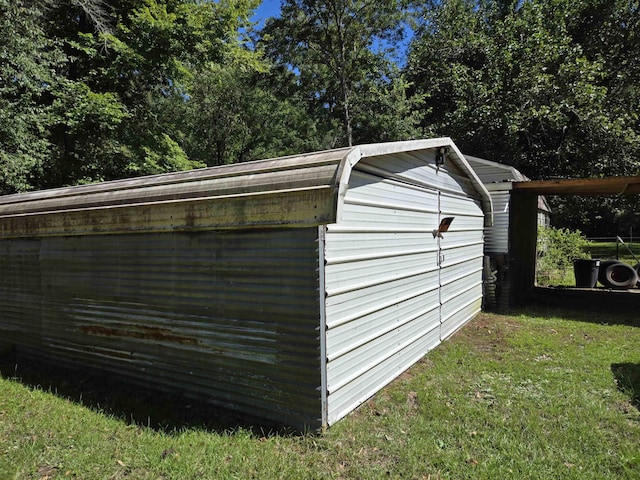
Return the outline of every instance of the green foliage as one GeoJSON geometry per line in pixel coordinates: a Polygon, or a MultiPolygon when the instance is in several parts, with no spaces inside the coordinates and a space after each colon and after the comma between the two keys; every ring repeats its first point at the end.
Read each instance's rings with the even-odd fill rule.
{"type": "Polygon", "coordinates": [[[537,243],[537,270],[538,284],[572,284],[573,272],[573,260],[578,259],[589,258],[587,251],[590,242],[577,230],[573,231],[565,228],[539,227],[537,243]]]}
{"type": "MultiPolygon", "coordinates": [[[[98,1],[50,0],[31,9],[31,2],[0,2],[0,52],[3,70],[0,80],[0,193],[112,179],[127,176],[171,171],[205,165],[197,158],[189,158],[185,152],[191,144],[199,143],[188,129],[187,117],[176,114],[190,115],[197,108],[178,108],[188,103],[194,79],[208,64],[223,69],[231,65],[250,71],[265,71],[260,55],[244,46],[240,30],[248,26],[250,13],[259,3],[254,0],[219,2],[193,2],[189,0],[144,0],[104,4],[98,1]]],[[[237,85],[238,92],[247,87],[237,85]]],[[[199,157],[210,157],[210,151],[199,157]]]]}
{"type": "Polygon", "coordinates": [[[608,51],[592,39],[604,36],[620,40],[615,48],[627,48],[634,71],[640,44],[638,35],[637,2],[601,2],[558,0],[546,2],[517,2],[453,0],[430,3],[422,12],[416,37],[412,43],[407,72],[417,91],[425,95],[430,108],[423,117],[423,125],[431,131],[452,136],[465,152],[515,165],[531,178],[545,178],[561,176],[595,176],[637,173],[640,169],[637,161],[640,145],[636,109],[628,106],[637,104],[637,86],[629,81],[612,89],[612,84],[620,84],[620,70],[628,70],[624,60],[614,65],[608,51]],[[593,22],[596,12],[616,21],[593,22]],[[591,37],[583,37],[581,32],[586,23],[590,22],[591,37]],[[608,29],[627,30],[625,35],[609,36],[608,29]],[[621,97],[628,99],[625,108],[622,104],[621,97]]]}
{"type": "Polygon", "coordinates": [[[413,111],[418,103],[407,96],[407,82],[390,59],[394,43],[400,41],[403,35],[403,22],[407,17],[408,2],[404,0],[390,0],[371,2],[358,0],[317,2],[306,0],[288,0],[282,3],[281,18],[269,19],[262,33],[264,49],[273,61],[286,66],[296,73],[298,83],[311,111],[320,112],[325,116],[325,128],[334,130],[331,146],[351,145],[355,142],[376,141],[394,136],[395,140],[409,138],[418,135],[413,115],[402,115],[408,110],[413,111]],[[389,48],[375,47],[389,44],[389,48]]]}
{"type": "Polygon", "coordinates": [[[597,258],[602,260],[615,259],[633,266],[637,264],[640,257],[640,243],[636,243],[638,239],[625,239],[624,245],[618,242],[616,238],[612,237],[608,241],[603,239],[595,240],[590,240],[588,248],[591,258],[597,258]]]}
{"type": "Polygon", "coordinates": [[[166,134],[162,134],[151,146],[143,146],[144,156],[144,163],[130,165],[131,173],[137,175],[147,175],[163,173],[170,171],[178,171],[204,167],[206,165],[200,162],[190,160],[180,146],[166,134]]]}
{"type": "Polygon", "coordinates": [[[65,60],[57,42],[48,39],[44,30],[44,6],[21,0],[0,0],[0,195],[32,189],[33,177],[37,176],[46,158],[53,153],[47,137],[49,130],[56,120],[51,103],[51,93],[55,88],[57,80],[52,73],[63,64],[65,60]]]}
{"type": "Polygon", "coordinates": [[[640,231],[640,196],[634,195],[621,195],[605,197],[577,197],[570,196],[553,198],[553,208],[551,214],[553,224],[572,229],[579,229],[588,237],[606,236],[613,237],[617,235],[628,236],[630,232],[640,231]]]}
{"type": "MultiPolygon", "coordinates": [[[[457,0],[414,2],[407,0],[314,2],[309,0],[284,0],[281,17],[268,20],[261,32],[254,31],[250,19],[260,0],[195,1],[191,0],[43,0],[0,0],[0,194],[207,165],[217,165],[353,144],[449,135],[466,153],[513,165],[531,178],[633,175],[640,173],[640,3],[636,0],[551,0],[547,1],[457,0]],[[409,25],[415,30],[406,59],[403,44],[409,25]]],[[[622,199],[551,198],[554,224],[602,236],[638,228],[638,196],[622,199]]]]}
{"type": "MultiPolygon", "coordinates": [[[[640,173],[640,124],[638,115],[639,89],[636,80],[640,72],[640,4],[636,1],[553,0],[542,2],[506,2],[499,0],[449,0],[427,2],[419,12],[416,34],[411,44],[406,73],[416,93],[426,96],[421,125],[429,135],[449,135],[464,152],[515,166],[532,179],[635,175],[640,173]]],[[[631,199],[551,198],[555,225],[586,230],[590,235],[612,235],[621,224],[638,224],[634,214],[640,205],[637,196],[631,199]]]]}

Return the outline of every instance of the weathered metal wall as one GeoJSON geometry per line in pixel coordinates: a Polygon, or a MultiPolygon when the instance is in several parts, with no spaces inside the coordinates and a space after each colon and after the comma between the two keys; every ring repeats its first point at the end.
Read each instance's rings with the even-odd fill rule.
{"type": "Polygon", "coordinates": [[[220,405],[302,428],[321,426],[319,320],[317,227],[302,229],[276,229],[253,231],[142,234],[56,237],[0,241],[0,337],[22,349],[37,351],[60,360],[116,372],[139,383],[185,393],[220,405]]]}
{"type": "Polygon", "coordinates": [[[61,361],[109,370],[143,384],[180,392],[294,427],[320,427],[335,422],[402,372],[469,319],[480,309],[483,219],[489,226],[492,208],[489,193],[449,138],[355,147],[208,169],[0,197],[0,349],[7,344],[61,361]],[[455,216],[454,224],[441,240],[431,235],[443,216],[455,216]],[[450,152],[444,167],[435,167],[435,151],[450,152]]]}
{"type": "Polygon", "coordinates": [[[450,165],[436,170],[432,152],[424,152],[421,156],[401,154],[392,157],[363,159],[352,173],[344,203],[343,217],[338,224],[326,226],[326,326],[328,423],[335,422],[396,377],[480,310],[482,288],[483,212],[467,179],[458,176],[455,168],[450,165]],[[431,234],[443,216],[456,216],[452,226],[441,240],[431,234]]]}

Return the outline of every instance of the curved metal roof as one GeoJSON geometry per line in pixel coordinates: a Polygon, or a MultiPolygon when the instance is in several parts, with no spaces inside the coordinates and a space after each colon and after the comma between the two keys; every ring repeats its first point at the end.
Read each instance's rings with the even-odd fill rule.
{"type": "MultiPolygon", "coordinates": [[[[523,174],[513,166],[507,165],[468,155],[464,155],[467,161],[482,181],[489,192],[503,192],[511,190],[516,182],[530,182],[530,179],[523,174]]],[[[550,212],[551,210],[545,196],[539,196],[538,201],[538,209],[543,212],[550,212]]]]}
{"type": "Polygon", "coordinates": [[[512,166],[491,161],[481,158],[468,155],[465,155],[465,158],[476,172],[479,178],[486,184],[519,181],[528,181],[529,179],[515,168],[512,166]]]}
{"type": "Polygon", "coordinates": [[[11,195],[0,197],[0,237],[17,237],[161,231],[174,231],[282,226],[292,227],[335,223],[340,221],[341,203],[347,188],[351,169],[363,158],[438,149],[448,147],[448,158],[470,180],[483,204],[483,209],[490,222],[491,202],[488,192],[450,138],[435,139],[364,145],[245,163],[92,184],[11,195]]]}

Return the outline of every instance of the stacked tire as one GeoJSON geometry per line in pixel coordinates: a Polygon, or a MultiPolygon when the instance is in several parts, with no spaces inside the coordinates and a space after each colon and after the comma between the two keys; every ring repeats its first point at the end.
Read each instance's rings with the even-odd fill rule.
{"type": "Polygon", "coordinates": [[[608,288],[617,289],[627,289],[639,286],[640,264],[636,265],[635,268],[625,263],[618,260],[605,260],[600,263],[598,278],[599,283],[608,288]]]}

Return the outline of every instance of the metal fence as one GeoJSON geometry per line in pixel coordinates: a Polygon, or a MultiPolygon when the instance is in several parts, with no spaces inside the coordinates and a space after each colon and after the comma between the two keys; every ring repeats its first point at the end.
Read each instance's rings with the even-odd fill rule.
{"type": "Polygon", "coordinates": [[[623,237],[617,236],[615,237],[596,237],[588,238],[589,242],[588,250],[592,258],[609,259],[615,259],[627,262],[633,265],[640,263],[640,237],[623,237]]]}

